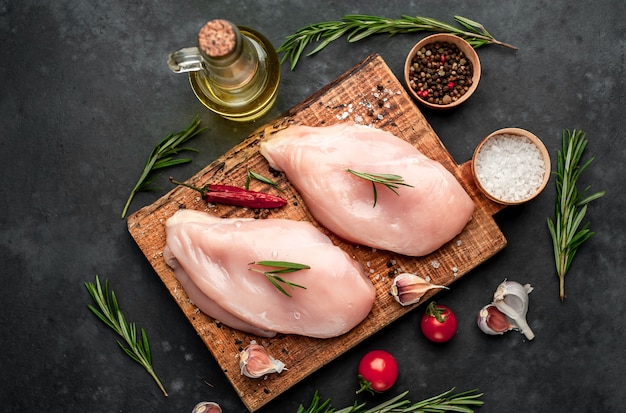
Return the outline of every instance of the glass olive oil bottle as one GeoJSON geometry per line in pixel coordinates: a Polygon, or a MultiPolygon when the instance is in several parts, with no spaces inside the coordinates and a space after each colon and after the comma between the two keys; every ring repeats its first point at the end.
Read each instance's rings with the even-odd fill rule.
{"type": "Polygon", "coordinates": [[[226,20],[216,19],[208,22],[199,30],[197,46],[181,49],[168,56],[168,66],[176,73],[188,73],[191,86],[197,98],[209,109],[227,119],[235,121],[252,121],[268,112],[276,100],[280,76],[280,63],[276,52],[269,40],[255,30],[242,26],[237,26],[226,20]]]}

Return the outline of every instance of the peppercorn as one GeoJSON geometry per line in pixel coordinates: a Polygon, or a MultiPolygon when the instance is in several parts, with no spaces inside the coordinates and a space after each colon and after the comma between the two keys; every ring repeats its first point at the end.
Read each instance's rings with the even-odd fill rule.
{"type": "Polygon", "coordinates": [[[425,46],[415,53],[411,61],[409,78],[410,86],[416,93],[418,97],[434,104],[448,104],[457,100],[467,92],[472,83],[473,69],[471,62],[456,45],[446,42],[435,42],[425,46]]]}

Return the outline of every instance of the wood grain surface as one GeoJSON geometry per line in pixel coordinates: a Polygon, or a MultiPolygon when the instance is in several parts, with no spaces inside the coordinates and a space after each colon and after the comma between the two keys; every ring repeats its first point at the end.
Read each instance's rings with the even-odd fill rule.
{"type": "MultiPolygon", "coordinates": [[[[419,305],[402,307],[388,294],[394,275],[399,272],[413,272],[435,283],[448,286],[505,247],[507,241],[491,216],[503,207],[493,203],[480,193],[473,181],[469,161],[460,166],[454,161],[438,137],[387,65],[379,55],[373,54],[331,83],[275,120],[260,128],[238,145],[187,180],[200,187],[209,182],[244,186],[248,168],[268,177],[273,177],[266,160],[258,153],[259,143],[268,135],[295,122],[315,127],[342,122],[354,122],[386,130],[411,143],[427,156],[440,162],[459,180],[476,204],[475,213],[464,231],[437,251],[425,257],[413,258],[343,242],[316,223],[299,195],[282,174],[275,178],[290,204],[278,210],[256,210],[218,205],[207,205],[195,191],[182,187],[177,187],[149,206],[142,208],[128,218],[128,229],[138,245],[214,357],[250,412],[254,412],[295,384],[419,305]],[[293,335],[280,335],[272,339],[260,338],[231,329],[200,312],[190,301],[163,258],[165,240],[164,223],[180,208],[190,208],[209,212],[225,217],[285,218],[311,221],[367,269],[377,292],[377,298],[369,316],[349,333],[333,339],[316,339],[293,335]],[[294,368],[256,380],[240,375],[237,355],[252,339],[264,345],[271,355],[294,368]]],[[[279,194],[274,188],[254,180],[249,189],[279,194]]],[[[421,304],[438,291],[434,290],[421,299],[421,304]]]]}

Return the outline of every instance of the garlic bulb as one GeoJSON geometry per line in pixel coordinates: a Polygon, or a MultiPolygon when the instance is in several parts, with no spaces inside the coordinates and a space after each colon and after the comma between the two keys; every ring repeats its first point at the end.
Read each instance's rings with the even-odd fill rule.
{"type": "Polygon", "coordinates": [[[534,339],[534,333],[526,321],[529,299],[528,295],[533,289],[530,284],[522,285],[518,282],[505,280],[497,288],[494,294],[493,302],[482,308],[479,312],[477,320],[478,326],[485,334],[496,335],[512,330],[519,330],[530,340],[534,339]]]}
{"type": "Polygon", "coordinates": [[[481,309],[477,318],[477,323],[480,329],[485,333],[491,335],[501,335],[508,331],[516,328],[516,326],[511,323],[507,316],[497,309],[493,303],[492,303],[485,306],[481,309]]]}
{"type": "Polygon", "coordinates": [[[403,273],[396,276],[391,287],[391,294],[397,302],[404,306],[410,305],[418,302],[427,291],[438,288],[448,288],[444,286],[432,284],[415,274],[407,273],[403,273]]]}
{"type": "Polygon", "coordinates": [[[241,374],[251,378],[259,378],[267,374],[274,373],[280,373],[284,369],[286,370],[284,363],[271,357],[265,348],[254,341],[251,341],[249,345],[239,353],[239,361],[241,372],[241,374]]]}
{"type": "Polygon", "coordinates": [[[529,299],[528,295],[533,289],[530,284],[522,285],[518,282],[506,280],[499,285],[494,294],[494,299],[493,303],[497,309],[507,316],[526,337],[527,339],[531,340],[535,337],[534,333],[526,321],[526,317],[528,309],[529,299]]]}
{"type": "Polygon", "coordinates": [[[211,402],[201,402],[196,405],[192,411],[192,413],[222,413],[222,409],[221,408],[217,403],[211,402]]]}

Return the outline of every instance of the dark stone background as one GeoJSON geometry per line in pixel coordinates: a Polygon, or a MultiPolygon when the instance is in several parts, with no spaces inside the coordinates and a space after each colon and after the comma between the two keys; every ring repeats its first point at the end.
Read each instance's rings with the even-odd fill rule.
{"type": "MultiPolygon", "coordinates": [[[[482,412],[604,412],[625,410],[626,337],[622,294],[626,293],[624,278],[624,108],[626,41],[624,35],[626,2],[613,0],[571,2],[564,0],[491,1],[393,0],[382,2],[324,1],[74,1],[0,0],[0,164],[2,207],[0,222],[1,377],[0,400],[3,411],[92,412],[189,412],[199,400],[216,400],[226,412],[244,412],[245,408],[216,363],[131,238],[119,214],[151,148],[169,132],[183,129],[197,113],[208,130],[192,144],[201,150],[190,164],[177,168],[175,176],[187,178],[232,147],[258,127],[300,102],[373,52],[380,53],[399,78],[406,53],[424,34],[373,37],[351,45],[341,38],[313,57],[303,58],[294,72],[284,63],[279,97],[273,111],[253,125],[232,124],[206,111],[194,97],[185,75],[172,74],[166,64],[167,53],[193,44],[198,28],[207,20],[220,17],[258,29],[276,45],[303,25],[336,19],[350,13],[429,16],[452,23],[455,13],[479,21],[497,38],[520,47],[518,52],[492,45],[478,49],[484,72],[477,93],[459,110],[423,113],[458,163],[467,161],[481,138],[501,127],[527,128],[543,139],[555,163],[563,129],[584,129],[590,142],[586,156],[596,158],[580,182],[608,194],[591,205],[586,219],[597,234],[580,249],[566,282],[567,302],[560,302],[546,218],[554,215],[554,179],[536,201],[504,210],[495,216],[509,242],[507,248],[436,297],[454,309],[461,323],[456,338],[444,346],[426,342],[417,328],[422,309],[415,310],[291,389],[261,411],[293,412],[318,390],[338,408],[353,404],[358,360],[368,349],[386,348],[401,361],[401,376],[390,396],[407,389],[416,401],[456,386],[457,390],[478,389],[484,393],[482,412]],[[115,336],[86,309],[90,299],[83,285],[97,274],[109,280],[128,319],[147,329],[152,346],[154,367],[171,395],[165,399],[147,374],[118,349],[115,336]],[[496,338],[482,334],[475,325],[475,316],[504,277],[533,285],[528,319],[537,336],[531,343],[515,331],[496,338]]],[[[170,186],[162,177],[163,192],[139,194],[131,206],[131,212],[155,201],[170,186]]],[[[374,403],[387,397],[359,398],[374,403]]]]}

